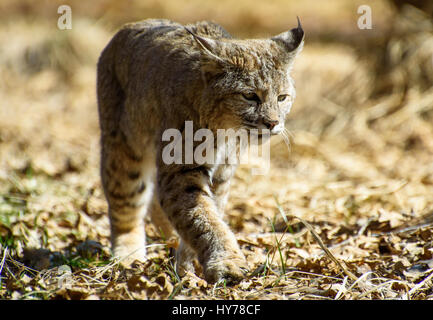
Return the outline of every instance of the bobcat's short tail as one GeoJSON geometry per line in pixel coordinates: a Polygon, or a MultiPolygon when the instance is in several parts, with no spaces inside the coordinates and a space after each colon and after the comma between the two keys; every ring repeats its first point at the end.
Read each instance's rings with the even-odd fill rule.
{"type": "Polygon", "coordinates": [[[124,104],[125,94],[116,75],[115,66],[113,39],[102,52],[97,65],[97,97],[99,117],[101,131],[102,135],[109,134],[117,130],[119,123],[120,115],[124,104]]]}

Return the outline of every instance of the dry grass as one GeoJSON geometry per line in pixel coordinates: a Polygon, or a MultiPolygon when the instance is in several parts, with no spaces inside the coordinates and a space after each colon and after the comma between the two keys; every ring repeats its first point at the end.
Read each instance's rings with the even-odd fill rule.
{"type": "Polygon", "coordinates": [[[0,39],[0,183],[0,297],[7,299],[376,299],[433,299],[433,226],[433,40],[431,19],[410,6],[398,15],[386,1],[374,1],[372,17],[378,17],[371,32],[356,29],[356,11],[359,1],[330,1],[323,7],[280,0],[253,6],[243,0],[235,3],[219,1],[216,9],[212,9],[215,3],[190,1],[134,2],[99,1],[91,6],[73,0],[73,30],[60,32],[56,27],[56,2],[42,2],[37,6],[31,1],[2,1],[0,39]],[[307,32],[307,44],[293,71],[299,94],[286,126],[290,133],[291,147],[290,152],[283,138],[272,140],[271,171],[267,176],[252,176],[248,166],[241,167],[236,174],[227,211],[227,219],[235,232],[252,270],[249,277],[234,287],[207,284],[199,275],[189,274],[180,279],[173,270],[172,250],[177,239],[165,239],[151,224],[147,224],[149,261],[126,270],[110,258],[108,221],[98,173],[98,130],[95,91],[95,61],[118,23],[151,16],[163,16],[182,22],[212,18],[238,35],[266,35],[284,30],[295,21],[295,15],[300,15],[307,32]]]}

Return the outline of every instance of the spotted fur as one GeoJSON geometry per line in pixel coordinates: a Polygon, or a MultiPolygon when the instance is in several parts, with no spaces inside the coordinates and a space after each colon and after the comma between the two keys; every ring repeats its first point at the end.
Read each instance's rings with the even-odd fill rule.
{"type": "Polygon", "coordinates": [[[230,181],[236,166],[228,164],[165,164],[162,160],[162,150],[166,144],[161,138],[164,130],[174,128],[182,131],[185,144],[185,121],[193,121],[194,129],[207,128],[214,132],[218,129],[267,128],[277,135],[284,126],[284,118],[289,111],[295,95],[294,86],[289,74],[295,57],[303,46],[303,32],[301,26],[269,39],[238,40],[233,38],[216,23],[202,22],[185,26],[166,20],[146,20],[125,25],[113,38],[103,51],[98,63],[97,78],[97,90],[101,135],[101,171],[102,183],[109,207],[113,252],[127,263],[135,259],[144,260],[146,256],[143,217],[150,210],[154,221],[162,225],[161,230],[169,237],[172,226],[182,239],[176,255],[178,273],[193,269],[192,259],[197,257],[203,268],[206,279],[212,282],[222,280],[237,281],[244,276],[248,266],[233,234],[222,218],[228,195],[230,181]],[[279,101],[281,95],[286,95],[283,102],[279,101]]]}

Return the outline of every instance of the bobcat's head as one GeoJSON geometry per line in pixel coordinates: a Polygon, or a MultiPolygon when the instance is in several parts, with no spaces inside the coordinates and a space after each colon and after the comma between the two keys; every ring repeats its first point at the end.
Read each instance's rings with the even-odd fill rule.
{"type": "Polygon", "coordinates": [[[294,83],[289,74],[295,58],[303,46],[304,32],[298,20],[298,27],[268,39],[239,40],[235,39],[213,39],[197,35],[188,30],[194,37],[200,49],[200,65],[206,85],[203,94],[203,103],[205,110],[201,110],[201,114],[206,118],[207,125],[213,129],[223,128],[246,129],[269,129],[272,134],[278,134],[283,131],[285,118],[289,112],[295,97],[294,83]]]}

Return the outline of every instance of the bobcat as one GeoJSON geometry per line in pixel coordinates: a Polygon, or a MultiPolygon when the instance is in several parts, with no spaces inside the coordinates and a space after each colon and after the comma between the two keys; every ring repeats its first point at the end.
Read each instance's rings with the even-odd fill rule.
{"type": "Polygon", "coordinates": [[[219,129],[268,129],[271,134],[280,134],[284,128],[284,120],[292,105],[295,95],[293,81],[289,75],[294,59],[303,47],[304,33],[298,19],[298,27],[268,39],[237,40],[232,38],[221,26],[211,22],[200,22],[184,26],[168,20],[149,19],[139,22],[127,24],[113,37],[100,56],[97,68],[97,91],[101,138],[101,181],[108,202],[113,255],[124,258],[126,264],[146,258],[144,216],[149,210],[153,222],[160,225],[166,236],[170,235],[173,227],[181,239],[176,255],[176,269],[182,275],[186,271],[194,271],[193,259],[197,258],[203,268],[205,279],[210,282],[238,282],[247,274],[247,263],[234,235],[222,219],[230,183],[236,164],[165,164],[161,154],[166,143],[160,138],[165,130],[175,128],[184,134],[186,121],[192,121],[195,128],[207,128],[213,132],[219,129]]]}

